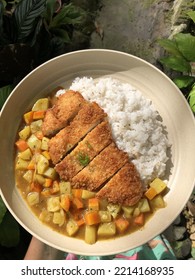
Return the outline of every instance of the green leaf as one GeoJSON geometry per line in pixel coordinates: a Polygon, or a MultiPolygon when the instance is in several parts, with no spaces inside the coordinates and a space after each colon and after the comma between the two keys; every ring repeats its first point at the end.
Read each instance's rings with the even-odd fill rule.
{"type": "Polygon", "coordinates": [[[158,40],[159,45],[164,48],[167,52],[173,55],[180,56],[182,55],[180,51],[178,49],[176,42],[170,39],[162,39],[158,40]]]}
{"type": "Polygon", "coordinates": [[[65,43],[70,43],[70,41],[71,41],[67,31],[59,28],[56,28],[52,30],[52,33],[56,35],[55,36],[59,38],[65,43]]]}
{"type": "Polygon", "coordinates": [[[184,259],[187,253],[190,253],[191,247],[191,242],[189,238],[186,239],[181,241],[175,241],[171,242],[171,244],[177,259],[184,259]],[[185,250],[182,249],[185,248],[185,250]]]}
{"type": "Polygon", "coordinates": [[[1,109],[4,103],[9,95],[13,89],[13,86],[12,85],[8,85],[6,86],[5,86],[1,88],[0,89],[0,109],[1,109]]]}
{"type": "Polygon", "coordinates": [[[45,9],[46,4],[46,0],[31,0],[25,1],[27,0],[22,0],[16,7],[15,12],[14,10],[14,15],[17,26],[18,32],[18,40],[21,40],[29,36],[34,30],[37,21],[39,16],[42,14],[45,9]]]}
{"type": "Polygon", "coordinates": [[[0,37],[3,32],[3,15],[4,7],[2,2],[0,2],[0,37]]]}
{"type": "Polygon", "coordinates": [[[53,28],[59,28],[68,25],[72,24],[73,25],[81,23],[85,15],[84,10],[78,7],[73,5],[70,2],[70,4],[63,6],[59,13],[54,17],[49,27],[52,29],[53,28]]]}
{"type": "Polygon", "coordinates": [[[41,31],[43,24],[43,20],[41,17],[37,22],[36,26],[34,30],[34,33],[31,39],[30,46],[33,47],[36,43],[38,40],[39,39],[37,39],[41,32],[41,31]]]}
{"type": "Polygon", "coordinates": [[[19,226],[18,224],[11,214],[7,211],[4,216],[4,218],[1,224],[0,225],[0,245],[2,246],[9,247],[13,247],[17,245],[18,244],[20,235],[19,226]]]}
{"type": "Polygon", "coordinates": [[[49,26],[51,22],[55,11],[56,4],[56,0],[47,0],[46,7],[46,9],[44,17],[46,20],[48,24],[49,26]]]}
{"type": "Polygon", "coordinates": [[[189,103],[190,106],[193,112],[195,112],[195,85],[190,92],[188,97],[189,103]]]}
{"type": "Polygon", "coordinates": [[[195,77],[189,76],[181,76],[179,77],[173,79],[173,80],[176,85],[181,89],[181,88],[185,88],[189,86],[195,81],[195,77]]]}
{"type": "Polygon", "coordinates": [[[51,54],[49,54],[53,57],[60,55],[64,53],[64,41],[62,41],[59,37],[55,36],[52,36],[54,37],[50,40],[51,54]]]}
{"type": "Polygon", "coordinates": [[[7,209],[0,195],[0,225],[2,221],[7,210],[7,209]]]}
{"type": "Polygon", "coordinates": [[[170,56],[168,57],[167,57],[160,59],[160,62],[165,66],[173,70],[180,72],[185,72],[189,73],[191,69],[190,63],[184,58],[182,57],[170,56]]]}
{"type": "Polygon", "coordinates": [[[18,4],[21,0],[12,0],[14,1],[10,1],[7,3],[14,5],[18,4]]]}
{"type": "Polygon", "coordinates": [[[176,41],[178,48],[183,55],[187,60],[192,62],[195,61],[195,36],[188,34],[179,33],[174,36],[174,40],[176,41]]]}
{"type": "Polygon", "coordinates": [[[191,254],[194,260],[195,260],[195,250],[194,246],[191,250],[191,254]]]}
{"type": "Polygon", "coordinates": [[[193,21],[195,24],[195,11],[190,10],[192,11],[187,12],[187,14],[193,21]]]}
{"type": "Polygon", "coordinates": [[[1,3],[0,4],[2,4],[4,8],[7,6],[7,2],[5,0],[1,0],[1,3]]]}

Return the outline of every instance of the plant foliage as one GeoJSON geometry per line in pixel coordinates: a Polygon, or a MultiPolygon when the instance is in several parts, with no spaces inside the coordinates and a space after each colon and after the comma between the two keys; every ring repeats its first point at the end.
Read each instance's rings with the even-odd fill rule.
{"type": "Polygon", "coordinates": [[[195,30],[195,11],[191,11],[186,13],[192,22],[192,33],[179,33],[175,35],[172,39],[163,39],[159,40],[159,44],[164,48],[168,55],[160,59],[160,63],[161,62],[165,68],[169,68],[177,73],[177,77],[173,79],[175,83],[183,92],[186,97],[193,112],[195,113],[195,67],[194,69],[195,63],[195,37],[193,34],[195,30]]]}
{"type": "Polygon", "coordinates": [[[45,0],[29,0],[27,1],[20,1],[17,6],[14,12],[14,17],[16,24],[17,40],[20,41],[24,41],[34,30],[36,26],[38,20],[41,16],[44,10],[45,10],[46,2],[45,0]]]}
{"type": "Polygon", "coordinates": [[[19,227],[17,223],[10,213],[9,213],[4,204],[0,196],[0,244],[1,246],[10,247],[15,246],[18,244],[19,240],[19,227]]]}
{"type": "Polygon", "coordinates": [[[58,55],[78,49],[85,48],[88,46],[89,38],[90,33],[95,29],[93,14],[87,10],[82,8],[77,4],[70,0],[17,0],[13,1],[0,1],[0,95],[0,109],[10,92],[11,88],[10,84],[15,86],[23,77],[40,64],[58,55]]]}

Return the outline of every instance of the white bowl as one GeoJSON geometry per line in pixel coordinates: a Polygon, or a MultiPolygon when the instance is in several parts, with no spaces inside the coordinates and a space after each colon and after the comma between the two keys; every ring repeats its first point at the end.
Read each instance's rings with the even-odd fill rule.
{"type": "Polygon", "coordinates": [[[1,112],[0,123],[0,133],[1,137],[0,152],[0,171],[1,195],[7,207],[18,222],[29,232],[47,244],[60,250],[85,255],[106,255],[119,253],[136,247],[145,243],[157,235],[163,232],[174,220],[182,210],[191,195],[195,182],[195,174],[194,170],[195,162],[195,122],[194,117],[185,99],[180,91],[168,77],[155,67],[143,60],[131,55],[117,51],[92,49],[69,53],[50,60],[34,70],[21,81],[13,91],[7,100],[1,112]],[[61,85],[65,87],[69,87],[73,80],[77,77],[89,76],[95,78],[102,77],[106,75],[112,76],[124,82],[129,83],[142,92],[147,98],[151,99],[162,118],[168,133],[168,138],[172,145],[171,154],[172,167],[170,166],[170,175],[168,179],[168,185],[170,189],[165,198],[167,205],[164,209],[158,210],[146,224],[143,230],[137,231],[128,236],[104,241],[99,241],[93,245],[89,245],[80,240],[64,236],[54,231],[47,226],[43,225],[31,211],[24,200],[22,198],[15,185],[14,168],[14,143],[16,138],[16,134],[23,114],[27,111],[38,98],[45,96],[55,87],[61,85]]]}

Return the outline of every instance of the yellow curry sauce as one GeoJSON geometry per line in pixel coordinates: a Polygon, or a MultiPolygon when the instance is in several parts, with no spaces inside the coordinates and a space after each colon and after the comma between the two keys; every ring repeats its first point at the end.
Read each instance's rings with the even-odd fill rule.
{"type": "MultiPolygon", "coordinates": [[[[133,206],[126,206],[113,204],[109,203],[105,200],[96,199],[96,193],[87,190],[77,189],[72,189],[70,183],[60,180],[50,159],[48,148],[48,144],[49,138],[43,136],[41,129],[43,119],[46,111],[49,107],[49,98],[41,98],[35,103],[31,110],[24,114],[22,123],[17,135],[16,144],[15,175],[17,186],[21,193],[24,199],[28,204],[30,208],[40,221],[64,235],[82,239],[89,244],[93,244],[98,240],[102,240],[119,237],[123,235],[130,234],[136,230],[142,229],[147,221],[154,213],[157,209],[165,207],[165,204],[163,196],[167,188],[165,183],[157,177],[150,185],[139,202],[133,206]]],[[[84,157],[81,157],[82,162],[84,157]]]]}

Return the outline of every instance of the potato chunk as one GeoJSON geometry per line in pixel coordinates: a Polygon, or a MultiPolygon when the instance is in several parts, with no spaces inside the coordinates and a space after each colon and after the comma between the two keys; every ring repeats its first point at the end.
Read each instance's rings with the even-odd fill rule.
{"type": "Polygon", "coordinates": [[[31,183],[33,180],[33,171],[31,170],[29,170],[25,172],[23,176],[24,179],[29,183],[31,183]]]}
{"type": "Polygon", "coordinates": [[[112,217],[111,216],[110,212],[108,211],[106,211],[100,210],[99,213],[100,218],[102,223],[107,222],[111,222],[112,217]]]}
{"type": "Polygon", "coordinates": [[[130,218],[132,215],[135,208],[135,206],[122,206],[122,209],[124,213],[124,215],[126,218],[130,218]]]}
{"type": "Polygon", "coordinates": [[[54,224],[58,224],[60,227],[64,224],[65,220],[65,215],[63,210],[61,208],[60,211],[56,212],[54,212],[53,218],[53,222],[54,224]]]}
{"type": "Polygon", "coordinates": [[[116,218],[119,213],[121,209],[121,206],[116,204],[111,204],[110,202],[107,206],[107,208],[110,213],[113,217],[114,218],[116,218]]]}
{"type": "Polygon", "coordinates": [[[71,186],[70,182],[62,181],[60,181],[59,186],[61,195],[62,194],[66,194],[70,195],[71,193],[71,186]]]}
{"type": "Polygon", "coordinates": [[[83,190],[82,193],[82,199],[87,199],[95,197],[96,193],[91,191],[85,190],[83,190]]]}
{"type": "Polygon", "coordinates": [[[85,230],[85,242],[88,244],[94,244],[96,242],[97,230],[96,226],[92,225],[86,225],[85,230]]]}
{"type": "Polygon", "coordinates": [[[18,158],[16,162],[16,164],[15,169],[18,170],[26,170],[28,166],[29,162],[30,161],[23,160],[22,158],[18,158]]]}
{"type": "Polygon", "coordinates": [[[53,213],[49,212],[45,209],[43,209],[40,214],[39,217],[39,219],[43,222],[47,222],[51,221],[52,217],[53,217],[53,213]]]}
{"type": "Polygon", "coordinates": [[[43,175],[53,180],[55,180],[57,175],[57,174],[54,168],[50,167],[49,167],[44,171],[43,175]]]}
{"type": "Polygon", "coordinates": [[[146,198],[142,198],[139,202],[138,204],[138,208],[139,208],[141,213],[150,212],[151,208],[150,210],[150,206],[148,200],[146,198]]]}
{"type": "Polygon", "coordinates": [[[40,174],[44,174],[44,173],[47,169],[49,167],[49,163],[48,159],[41,154],[40,154],[36,156],[37,168],[37,173],[40,174]]]}
{"type": "Polygon", "coordinates": [[[60,210],[60,197],[58,196],[56,197],[51,197],[47,199],[47,210],[50,212],[55,212],[60,210]]]}
{"type": "Polygon", "coordinates": [[[20,158],[24,160],[30,160],[32,157],[32,153],[30,149],[28,148],[24,151],[19,153],[18,156],[20,158]]]}
{"type": "Polygon", "coordinates": [[[157,194],[159,194],[166,189],[167,186],[165,182],[158,178],[154,179],[150,184],[150,188],[151,187],[155,190],[157,194]]]}
{"type": "Polygon", "coordinates": [[[32,111],[38,111],[47,110],[49,106],[49,102],[48,98],[40,98],[42,99],[38,99],[35,103],[32,108],[32,111]]]}
{"type": "Polygon", "coordinates": [[[66,230],[69,236],[72,236],[77,232],[79,228],[77,224],[73,219],[69,219],[66,225],[66,230]]]}
{"type": "Polygon", "coordinates": [[[37,133],[35,132],[41,131],[42,124],[42,120],[36,120],[38,121],[34,121],[30,124],[30,128],[32,133],[37,133]]]}
{"type": "Polygon", "coordinates": [[[41,140],[38,139],[35,135],[31,135],[28,139],[27,141],[28,145],[32,151],[35,151],[40,149],[41,147],[41,140]]]}
{"type": "Polygon", "coordinates": [[[39,203],[39,193],[37,192],[30,192],[27,197],[27,202],[30,203],[28,204],[32,206],[39,203]]]}
{"type": "Polygon", "coordinates": [[[114,236],[116,233],[116,226],[114,222],[111,222],[107,223],[103,223],[99,225],[98,230],[97,232],[98,236],[106,237],[106,236],[110,237],[108,236],[114,236]]]}
{"type": "Polygon", "coordinates": [[[48,149],[49,138],[45,137],[42,138],[41,149],[47,151],[48,149]]]}
{"type": "Polygon", "coordinates": [[[155,209],[156,208],[163,208],[167,205],[166,204],[164,200],[162,195],[160,194],[159,194],[153,198],[150,202],[151,206],[155,209]]]}
{"type": "Polygon", "coordinates": [[[25,140],[30,136],[31,132],[30,126],[25,126],[19,133],[20,138],[24,140],[25,140]]]}

